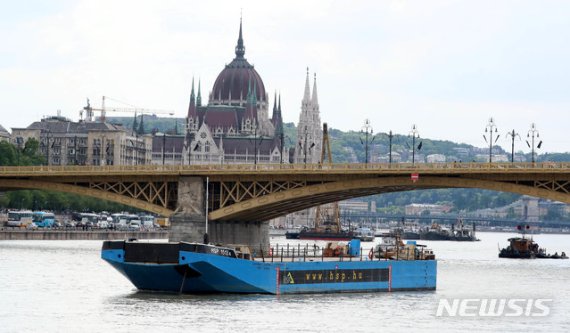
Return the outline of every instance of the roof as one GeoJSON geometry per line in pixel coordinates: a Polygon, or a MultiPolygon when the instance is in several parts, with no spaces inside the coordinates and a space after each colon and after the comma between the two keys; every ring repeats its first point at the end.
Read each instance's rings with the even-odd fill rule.
{"type": "Polygon", "coordinates": [[[236,131],[240,129],[241,120],[246,108],[238,106],[216,105],[207,105],[209,106],[198,107],[197,112],[200,119],[200,123],[206,123],[210,129],[214,131],[218,127],[222,127],[226,132],[231,126],[236,131]]]}
{"type": "Polygon", "coordinates": [[[211,96],[213,101],[217,101],[222,102],[232,100],[245,100],[248,94],[249,88],[252,92],[255,88],[257,100],[262,101],[266,101],[266,94],[264,85],[260,76],[251,64],[244,58],[245,50],[242,34],[242,24],[240,20],[240,27],[238,41],[235,51],[236,57],[221,71],[216,80],[213,87],[211,96]]]}
{"type": "Polygon", "coordinates": [[[126,131],[122,126],[116,125],[110,123],[94,122],[77,122],[57,120],[51,120],[45,119],[39,122],[35,122],[28,126],[27,129],[37,129],[47,131],[49,130],[52,133],[86,133],[90,131],[126,131]]]}
{"type": "MultiPolygon", "coordinates": [[[[247,150],[248,154],[254,153],[256,148],[255,141],[253,136],[246,137],[223,137],[223,149],[226,154],[245,154],[247,150]]],[[[265,155],[269,155],[278,145],[273,138],[263,137],[257,137],[257,149],[261,154],[265,155]]],[[[218,145],[219,143],[219,138],[214,139],[218,145]]]]}
{"type": "Polygon", "coordinates": [[[9,136],[9,133],[1,124],[0,127],[0,135],[3,134],[8,134],[9,136]]]}
{"type": "MultiPolygon", "coordinates": [[[[254,136],[242,137],[225,136],[221,138],[223,149],[226,154],[245,154],[247,150],[249,154],[254,154],[255,148],[255,141],[253,137],[254,136]]],[[[171,152],[174,151],[179,153],[183,151],[185,138],[184,136],[176,136],[168,135],[164,136],[153,136],[152,147],[153,153],[162,153],[163,142],[167,152],[171,152]]],[[[269,155],[280,144],[272,138],[264,137],[262,138],[258,136],[257,148],[261,155],[269,155]]],[[[214,141],[217,147],[220,145],[220,137],[214,137],[214,141]]]]}
{"type": "Polygon", "coordinates": [[[171,135],[156,135],[158,136],[153,136],[152,141],[152,153],[162,153],[163,143],[167,152],[171,152],[173,151],[179,153],[183,152],[185,137],[178,135],[175,136],[171,135]]]}

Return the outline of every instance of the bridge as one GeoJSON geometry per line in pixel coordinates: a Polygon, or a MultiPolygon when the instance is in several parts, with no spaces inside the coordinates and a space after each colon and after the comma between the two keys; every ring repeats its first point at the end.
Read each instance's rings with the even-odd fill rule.
{"type": "MultiPolygon", "coordinates": [[[[318,164],[296,165],[285,164],[211,165],[172,166],[160,165],[120,166],[60,166],[0,167],[0,190],[27,189],[38,189],[73,193],[113,201],[166,216],[171,216],[176,225],[177,216],[185,216],[182,220],[192,220],[196,227],[205,223],[205,205],[213,227],[225,225],[218,233],[237,235],[236,223],[245,228],[255,225],[264,230],[263,222],[275,217],[318,205],[346,199],[383,193],[421,189],[452,188],[475,188],[516,193],[570,203],[570,163],[455,163],[413,164],[406,163],[388,164],[318,164]]],[[[241,237],[230,237],[234,242],[247,238],[248,230],[241,237]]],[[[264,234],[259,230],[254,233],[264,234]]]]}

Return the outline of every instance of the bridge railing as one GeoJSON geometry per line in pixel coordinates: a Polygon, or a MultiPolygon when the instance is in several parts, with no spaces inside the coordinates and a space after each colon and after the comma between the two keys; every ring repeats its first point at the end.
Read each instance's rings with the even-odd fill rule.
{"type": "Polygon", "coordinates": [[[366,164],[362,163],[308,164],[207,164],[181,165],[117,165],[95,166],[4,166],[0,167],[0,176],[6,175],[39,174],[43,175],[52,173],[56,174],[79,175],[98,173],[119,173],[132,172],[138,174],[154,174],[158,173],[173,174],[195,172],[214,172],[218,171],[227,172],[236,171],[277,172],[282,171],[287,173],[296,172],[320,172],[324,170],[331,171],[352,171],[375,172],[382,170],[389,172],[407,171],[414,172],[434,170],[479,170],[486,172],[500,170],[509,170],[516,171],[553,169],[566,170],[570,169],[570,162],[548,162],[528,163],[524,162],[510,163],[449,162],[448,162],[443,163],[370,163],[366,164]]]}

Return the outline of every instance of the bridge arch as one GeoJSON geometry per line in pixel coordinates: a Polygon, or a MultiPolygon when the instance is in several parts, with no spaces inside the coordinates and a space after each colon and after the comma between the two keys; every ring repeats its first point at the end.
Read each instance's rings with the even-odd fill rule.
{"type": "Polygon", "coordinates": [[[110,201],[122,204],[157,214],[163,216],[170,216],[175,212],[162,206],[161,206],[123,195],[101,190],[83,187],[70,184],[31,180],[0,179],[0,189],[20,190],[25,189],[44,190],[77,194],[110,201]]]}
{"type": "Polygon", "coordinates": [[[213,220],[250,220],[255,221],[266,220],[286,214],[319,205],[347,199],[384,193],[423,189],[452,188],[475,188],[528,195],[562,202],[570,204],[570,194],[513,182],[494,180],[487,180],[457,177],[433,176],[425,176],[414,183],[409,177],[398,176],[394,177],[379,177],[351,180],[345,180],[301,187],[274,193],[236,203],[210,212],[209,217],[213,220]]]}

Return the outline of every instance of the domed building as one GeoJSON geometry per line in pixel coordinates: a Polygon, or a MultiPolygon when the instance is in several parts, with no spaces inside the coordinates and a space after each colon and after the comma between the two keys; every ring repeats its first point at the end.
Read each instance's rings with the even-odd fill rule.
{"type": "Polygon", "coordinates": [[[242,30],[242,23],[240,19],[239,37],[235,49],[235,58],[220,72],[209,95],[208,105],[202,105],[200,82],[196,95],[193,80],[187,117],[187,130],[184,146],[183,160],[185,164],[206,163],[278,163],[283,162],[284,156],[282,152],[283,138],[283,129],[280,98],[274,96],[272,119],[268,116],[269,98],[260,75],[245,57],[245,49],[242,30]]]}
{"type": "Polygon", "coordinates": [[[309,87],[309,77],[308,68],[305,86],[305,94],[302,101],[298,135],[298,144],[290,153],[283,150],[284,138],[280,96],[274,95],[272,117],[269,119],[269,97],[261,76],[245,57],[245,49],[241,19],[234,59],[223,68],[216,79],[210,92],[207,105],[202,104],[200,81],[196,92],[193,79],[186,121],[187,123],[185,135],[179,136],[155,135],[153,141],[152,164],[224,164],[279,163],[316,163],[320,160],[322,135],[315,77],[312,94],[309,87]]]}

